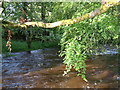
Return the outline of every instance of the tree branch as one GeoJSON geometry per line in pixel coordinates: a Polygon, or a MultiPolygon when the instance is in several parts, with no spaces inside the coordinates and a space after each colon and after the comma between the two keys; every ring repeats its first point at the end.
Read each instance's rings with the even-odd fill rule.
{"type": "Polygon", "coordinates": [[[0,12],[0,17],[1,15],[4,10],[3,4],[3,0],[0,2],[0,9],[1,7],[0,12]]]}
{"type": "MultiPolygon", "coordinates": [[[[23,27],[27,28],[27,26],[33,26],[34,28],[34,26],[46,28],[52,28],[64,25],[68,25],[78,23],[86,19],[95,17],[96,16],[104,13],[110,8],[117,5],[120,5],[120,0],[113,0],[115,1],[106,0],[106,3],[101,5],[101,7],[89,13],[87,13],[77,18],[62,20],[57,22],[51,23],[37,22],[25,22],[24,24],[20,24],[10,23],[10,25],[12,25],[14,27],[23,27]]],[[[8,24],[7,26],[9,26],[8,24]]]]}

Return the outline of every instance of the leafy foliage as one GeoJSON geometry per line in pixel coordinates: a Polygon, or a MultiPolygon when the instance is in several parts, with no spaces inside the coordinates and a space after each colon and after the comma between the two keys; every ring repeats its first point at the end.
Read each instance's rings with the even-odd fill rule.
{"type": "Polygon", "coordinates": [[[101,51],[103,52],[105,51],[104,46],[105,45],[118,46],[118,45],[120,41],[118,38],[119,35],[118,32],[119,25],[118,27],[119,22],[115,15],[116,14],[118,13],[117,9],[115,6],[115,10],[113,15],[111,15],[110,11],[99,16],[94,17],[96,18],[86,20],[82,22],[77,24],[71,25],[67,27],[65,26],[61,28],[64,30],[60,44],[61,44],[61,52],[60,56],[65,56],[64,60],[64,64],[66,64],[66,69],[68,70],[64,72],[64,76],[66,74],[73,68],[77,71],[78,71],[78,75],[81,75],[84,80],[87,81],[86,77],[85,79],[86,70],[86,66],[85,61],[87,58],[87,56],[94,55],[92,54],[97,53],[97,49],[102,48],[101,51]]]}

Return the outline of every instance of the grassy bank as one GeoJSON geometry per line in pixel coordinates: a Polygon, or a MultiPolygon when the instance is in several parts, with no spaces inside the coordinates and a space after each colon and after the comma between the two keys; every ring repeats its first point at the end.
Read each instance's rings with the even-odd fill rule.
{"type": "MultiPolygon", "coordinates": [[[[11,41],[12,43],[12,47],[11,45],[12,49],[12,52],[17,52],[24,51],[28,51],[33,50],[46,48],[59,47],[58,44],[58,42],[53,41],[55,42],[47,42],[41,43],[41,41],[34,41],[31,43],[31,47],[32,48],[28,49],[26,41],[17,40],[13,40],[11,41]]],[[[7,41],[3,39],[2,40],[2,53],[10,52],[9,51],[7,46],[6,48],[6,43],[7,41]]]]}

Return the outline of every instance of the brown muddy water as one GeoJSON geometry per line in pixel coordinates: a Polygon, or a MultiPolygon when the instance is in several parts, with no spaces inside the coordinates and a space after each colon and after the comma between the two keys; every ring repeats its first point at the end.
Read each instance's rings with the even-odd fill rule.
{"type": "Polygon", "coordinates": [[[78,73],[73,70],[65,76],[63,76],[63,73],[65,69],[65,65],[61,62],[63,62],[63,58],[59,57],[58,54],[59,49],[53,48],[55,49],[41,49],[32,51],[29,53],[27,52],[11,53],[16,56],[7,57],[2,59],[2,87],[5,88],[118,88],[120,85],[120,83],[118,83],[120,80],[120,76],[118,72],[119,65],[120,63],[118,63],[120,59],[120,54],[108,55],[99,55],[89,58],[88,59],[86,63],[87,64],[86,69],[87,67],[86,76],[87,80],[88,78],[88,82],[83,81],[81,77],[76,75],[78,73]]]}

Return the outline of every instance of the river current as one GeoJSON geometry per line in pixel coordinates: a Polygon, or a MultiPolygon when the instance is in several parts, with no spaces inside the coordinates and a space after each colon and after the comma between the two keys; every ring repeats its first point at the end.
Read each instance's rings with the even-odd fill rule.
{"type": "MultiPolygon", "coordinates": [[[[68,75],[63,76],[63,73],[65,69],[65,65],[63,63],[63,58],[59,57],[59,52],[58,54],[59,49],[55,48],[51,48],[53,49],[43,49],[35,50],[28,52],[24,52],[12,53],[12,56],[2,58],[2,87],[5,88],[118,88],[120,85],[119,83],[120,79],[119,71],[120,63],[119,64],[120,58],[120,54],[118,53],[102,55],[103,54],[97,55],[96,55],[87,59],[86,65],[87,70],[86,71],[86,77],[88,80],[88,82],[83,81],[83,79],[79,76],[77,76],[77,72],[73,70],[67,74],[68,75]]],[[[108,51],[109,53],[111,52],[109,51],[108,51]]]]}

